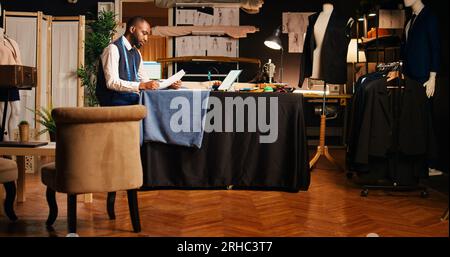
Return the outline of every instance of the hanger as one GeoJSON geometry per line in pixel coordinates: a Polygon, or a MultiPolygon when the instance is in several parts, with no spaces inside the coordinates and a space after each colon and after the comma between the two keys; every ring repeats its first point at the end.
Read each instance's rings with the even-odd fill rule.
{"type": "Polygon", "coordinates": [[[399,72],[397,71],[390,71],[387,75],[387,82],[389,82],[395,79],[399,78],[399,72]]]}

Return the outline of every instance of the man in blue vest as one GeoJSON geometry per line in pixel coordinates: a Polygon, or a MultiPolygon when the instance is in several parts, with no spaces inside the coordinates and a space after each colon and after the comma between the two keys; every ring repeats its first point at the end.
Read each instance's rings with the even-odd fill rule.
{"type": "MultiPolygon", "coordinates": [[[[139,103],[139,90],[157,90],[160,84],[156,81],[149,81],[143,71],[143,66],[142,57],[138,49],[146,43],[150,34],[150,25],[143,17],[137,16],[132,18],[127,22],[125,34],[105,48],[101,56],[101,64],[99,67],[96,90],[96,95],[101,106],[112,106],[133,105],[139,103]]],[[[182,85],[180,80],[169,87],[172,89],[177,89],[182,85]]]]}
{"type": "MultiPolygon", "coordinates": [[[[101,65],[99,65],[99,70],[97,78],[96,95],[101,106],[118,106],[139,104],[139,90],[157,90],[160,84],[156,81],[151,81],[147,79],[143,71],[142,57],[138,49],[148,41],[148,37],[150,33],[150,25],[143,17],[137,16],[132,18],[127,22],[125,34],[105,48],[101,56],[101,65]]],[[[114,208],[116,192],[108,192],[107,206],[108,214],[111,219],[115,219],[114,208]]],[[[178,89],[181,85],[181,80],[168,87],[172,89],[178,89]]]]}

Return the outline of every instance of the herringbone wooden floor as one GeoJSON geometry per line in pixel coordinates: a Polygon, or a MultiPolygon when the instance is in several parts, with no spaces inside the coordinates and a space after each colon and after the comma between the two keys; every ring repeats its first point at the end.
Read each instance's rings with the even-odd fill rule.
{"type": "MultiPolygon", "coordinates": [[[[441,222],[440,217],[448,206],[448,195],[431,190],[429,198],[420,198],[418,192],[394,193],[372,190],[367,198],[360,197],[360,187],[350,180],[344,174],[332,169],[325,160],[321,160],[313,172],[309,191],[296,193],[276,192],[272,191],[206,190],[190,191],[170,190],[139,192],[139,205],[142,228],[142,232],[137,234],[132,232],[125,192],[118,192],[116,204],[116,221],[109,220],[106,211],[106,194],[94,194],[94,203],[83,203],[80,196],[78,203],[78,235],[83,236],[143,236],[158,237],[162,236],[205,237],[258,237],[262,236],[285,237],[362,237],[370,233],[376,233],[384,237],[449,237],[449,221],[441,222]]],[[[12,224],[4,217],[0,217],[0,236],[63,236],[67,235],[66,210],[66,195],[57,193],[60,212],[53,231],[46,230],[45,222],[48,212],[45,196],[45,188],[41,183],[38,174],[27,174],[27,199],[25,203],[16,205],[16,212],[20,220],[12,224]]],[[[338,160],[343,160],[342,152],[337,152],[338,160]]]]}

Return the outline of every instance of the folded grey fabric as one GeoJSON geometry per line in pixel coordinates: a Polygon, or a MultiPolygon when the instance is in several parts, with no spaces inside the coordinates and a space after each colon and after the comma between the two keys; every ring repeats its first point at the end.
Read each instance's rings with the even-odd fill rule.
{"type": "Polygon", "coordinates": [[[150,141],[183,146],[201,148],[203,138],[204,128],[210,91],[188,90],[148,90],[141,92],[141,104],[147,108],[147,116],[143,119],[142,124],[141,142],[146,141],[150,141]]]}

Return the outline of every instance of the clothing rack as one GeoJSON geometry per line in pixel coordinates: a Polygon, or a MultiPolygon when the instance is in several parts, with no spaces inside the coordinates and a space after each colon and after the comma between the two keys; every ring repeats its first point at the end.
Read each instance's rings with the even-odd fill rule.
{"type": "MultiPolygon", "coordinates": [[[[399,119],[401,110],[403,89],[405,88],[405,81],[402,77],[403,71],[402,73],[403,63],[401,62],[392,62],[394,63],[381,64],[377,65],[377,70],[386,74],[393,71],[398,72],[399,74],[396,79],[397,81],[397,85],[393,87],[387,87],[388,91],[389,89],[393,95],[393,103],[394,109],[393,122],[394,126],[393,130],[394,146],[394,160],[397,165],[399,158],[399,151],[397,150],[399,145],[399,119]]],[[[362,185],[361,197],[367,197],[369,193],[369,190],[387,190],[396,192],[415,191],[421,190],[421,197],[428,197],[429,194],[426,187],[421,186],[417,185],[413,186],[403,186],[398,184],[394,178],[391,185],[362,185]]],[[[393,173],[395,177],[397,173],[397,166],[393,165],[394,169],[393,173]]]]}

